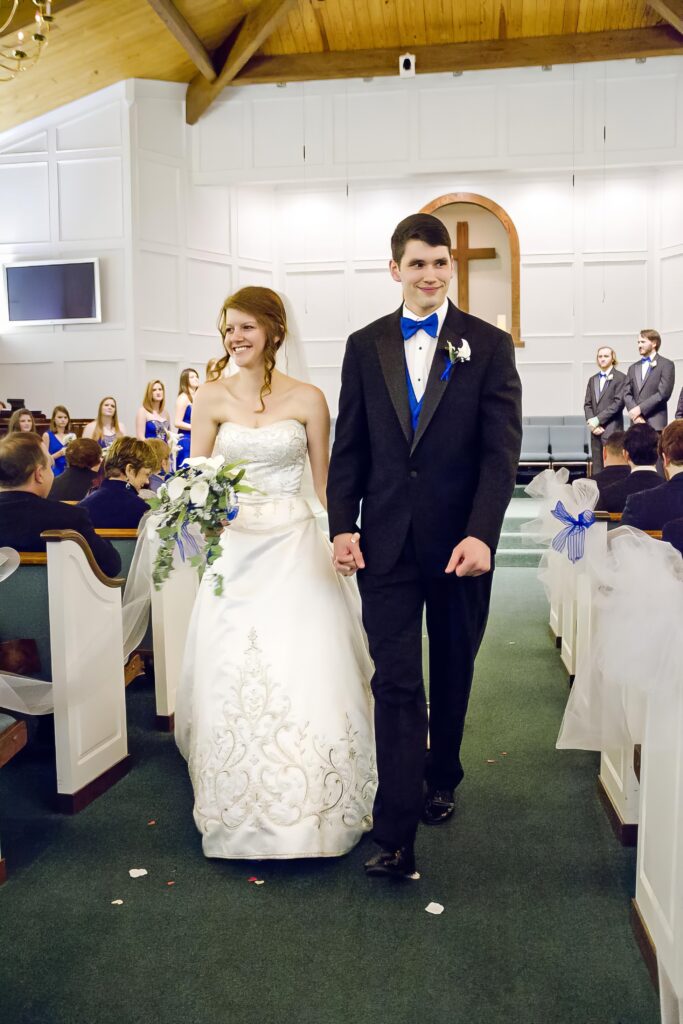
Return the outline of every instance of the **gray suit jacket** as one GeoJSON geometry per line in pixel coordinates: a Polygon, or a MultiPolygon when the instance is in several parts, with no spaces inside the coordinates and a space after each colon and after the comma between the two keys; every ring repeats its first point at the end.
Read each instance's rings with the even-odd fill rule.
{"type": "Polygon", "coordinates": [[[623,428],[623,412],[624,404],[623,391],[626,379],[625,375],[619,371],[614,369],[609,372],[612,379],[606,381],[601,394],[599,384],[599,373],[593,374],[587,384],[584,406],[586,421],[597,416],[600,426],[604,428],[603,439],[608,438],[615,430],[623,428]]]}
{"type": "Polygon", "coordinates": [[[648,424],[658,431],[662,431],[668,422],[667,403],[673,391],[675,378],[675,366],[671,360],[657,354],[644,381],[642,381],[640,361],[631,365],[628,370],[624,391],[624,400],[627,410],[640,406],[642,415],[648,424]]]}

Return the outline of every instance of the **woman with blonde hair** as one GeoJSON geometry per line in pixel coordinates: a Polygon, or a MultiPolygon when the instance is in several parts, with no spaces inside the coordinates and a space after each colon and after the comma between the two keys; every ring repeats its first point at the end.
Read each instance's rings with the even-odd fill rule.
{"type": "Polygon", "coordinates": [[[106,396],[99,403],[96,419],[87,423],[81,435],[85,438],[90,438],[96,441],[104,451],[119,437],[125,436],[125,425],[119,421],[116,400],[111,396],[106,396]]]}
{"type": "Polygon", "coordinates": [[[195,394],[199,386],[199,376],[196,370],[192,368],[186,368],[180,373],[179,390],[175,408],[175,428],[180,433],[179,449],[177,453],[177,467],[179,468],[189,456],[190,452],[192,408],[195,394]]]}
{"type": "Polygon", "coordinates": [[[53,409],[48,430],[42,434],[42,441],[51,459],[53,472],[56,478],[66,470],[66,460],[65,455],[67,444],[77,436],[71,427],[71,419],[68,410],[63,405],[58,405],[53,409]]]}
{"type": "Polygon", "coordinates": [[[287,316],[280,295],[264,287],[245,287],[224,301],[218,322],[225,353],[216,368],[216,377],[198,390],[193,407],[192,456],[221,455],[228,463],[243,462],[252,493],[240,494],[239,515],[221,535],[221,555],[204,574],[191,619],[176,707],[176,742],[187,763],[195,794],[194,814],[206,857],[271,859],[339,856],[349,851],[370,828],[376,780],[369,680],[373,670],[364,639],[355,580],[339,578],[332,565],[329,545],[300,489],[308,455],[315,489],[324,506],[328,464],[329,408],[320,389],[278,371],[275,361],[288,333],[287,316]],[[221,374],[229,363],[240,370],[230,377],[221,374]],[[215,594],[216,576],[222,577],[222,595],[215,594]]]}
{"type": "Polygon", "coordinates": [[[167,440],[170,433],[170,419],[165,406],[165,387],[162,381],[157,379],[149,382],[146,387],[142,402],[136,414],[136,435],[139,440],[144,440],[155,437],[167,440]]]}
{"type": "Polygon", "coordinates": [[[157,457],[147,443],[131,437],[121,437],[114,441],[106,452],[104,463],[104,479],[98,489],[87,495],[79,504],[87,510],[95,527],[121,529],[137,527],[141,518],[150,508],[137,493],[148,485],[150,475],[157,467],[157,457]]]}

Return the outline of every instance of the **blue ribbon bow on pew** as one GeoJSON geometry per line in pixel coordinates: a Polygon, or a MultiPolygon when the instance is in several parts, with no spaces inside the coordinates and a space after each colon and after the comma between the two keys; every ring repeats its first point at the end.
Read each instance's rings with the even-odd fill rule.
{"type": "Polygon", "coordinates": [[[560,554],[567,548],[567,556],[573,564],[583,558],[585,550],[585,533],[595,522],[595,516],[592,510],[587,509],[575,517],[568,512],[562,501],[558,501],[551,514],[566,526],[552,539],[552,548],[560,554]]]}

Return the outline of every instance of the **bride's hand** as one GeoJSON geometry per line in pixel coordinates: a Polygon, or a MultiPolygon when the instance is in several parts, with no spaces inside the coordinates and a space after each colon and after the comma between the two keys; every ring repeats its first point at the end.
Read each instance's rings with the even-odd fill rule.
{"type": "Polygon", "coordinates": [[[336,571],[343,575],[349,576],[354,574],[359,569],[365,568],[364,558],[359,544],[360,534],[356,533],[352,534],[348,533],[335,536],[333,543],[333,565],[336,571]]]}

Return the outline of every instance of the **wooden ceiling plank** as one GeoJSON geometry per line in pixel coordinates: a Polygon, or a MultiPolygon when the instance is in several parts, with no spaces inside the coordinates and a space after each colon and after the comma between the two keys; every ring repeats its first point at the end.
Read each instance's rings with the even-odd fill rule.
{"type": "MultiPolygon", "coordinates": [[[[36,6],[28,0],[24,0],[24,2],[20,4],[10,25],[3,36],[10,36],[17,31],[24,31],[35,24],[36,6]]],[[[69,8],[84,2],[86,0],[60,0],[59,4],[53,12],[55,19],[52,27],[57,28],[59,14],[69,8]]],[[[0,14],[0,24],[5,18],[7,13],[5,9],[0,14]]]]}
{"type": "Polygon", "coordinates": [[[203,43],[183,16],[178,10],[172,0],[146,0],[150,6],[176,40],[183,48],[199,71],[207,81],[212,82],[216,79],[216,72],[210,55],[203,43]]]}
{"type": "Polygon", "coordinates": [[[659,16],[666,21],[680,33],[683,34],[683,0],[648,0],[649,6],[655,10],[659,16]]]}
{"type": "Polygon", "coordinates": [[[310,2],[306,0],[300,7],[301,16],[308,43],[308,49],[314,52],[330,49],[326,36],[323,19],[319,15],[319,10],[322,5],[314,0],[310,2]]]}
{"type": "Polygon", "coordinates": [[[220,93],[242,70],[250,59],[263,44],[275,27],[283,22],[298,0],[263,0],[258,6],[249,11],[243,21],[234,44],[228,55],[222,70],[214,82],[210,83],[201,75],[195,77],[188,86],[186,101],[186,119],[188,124],[194,124],[220,93]]]}
{"type": "MultiPolygon", "coordinates": [[[[468,42],[437,46],[419,46],[415,48],[417,72],[422,74],[446,72],[456,70],[477,70],[510,67],[540,66],[544,64],[564,64],[668,55],[683,55],[683,40],[671,26],[656,26],[651,28],[609,32],[468,42]]],[[[400,47],[383,50],[360,50],[321,54],[302,54],[281,57],[256,55],[230,83],[236,86],[271,83],[282,81],[304,81],[342,78],[396,76],[400,47]]]]}

